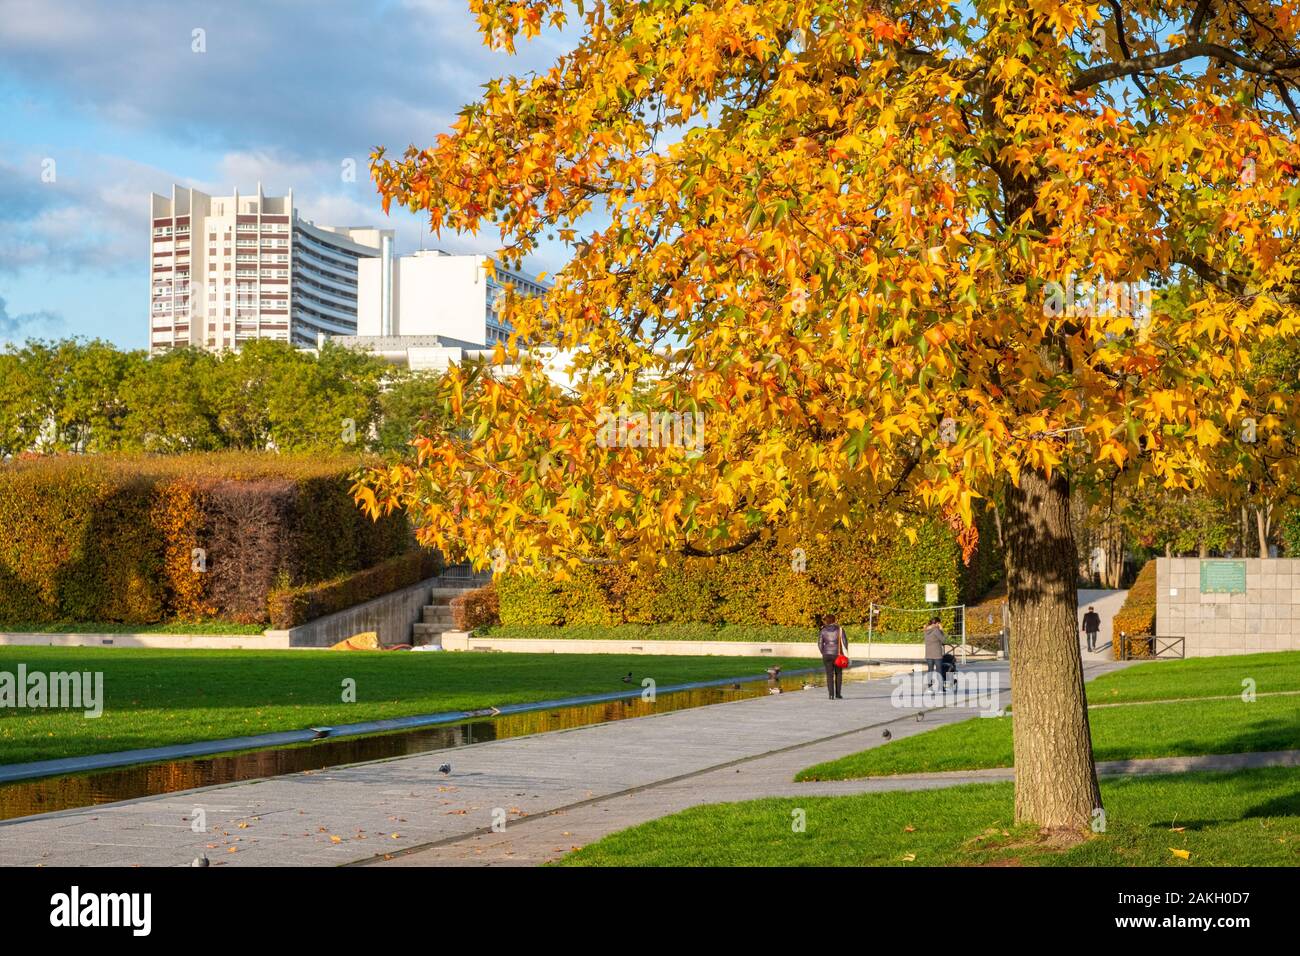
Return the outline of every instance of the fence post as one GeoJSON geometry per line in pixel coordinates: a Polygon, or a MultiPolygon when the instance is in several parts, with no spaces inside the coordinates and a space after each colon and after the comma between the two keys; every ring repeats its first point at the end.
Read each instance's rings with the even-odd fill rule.
{"type": "Polygon", "coordinates": [[[1120,640],[1120,660],[1128,660],[1128,645],[1126,632],[1121,631],[1120,640]]]}

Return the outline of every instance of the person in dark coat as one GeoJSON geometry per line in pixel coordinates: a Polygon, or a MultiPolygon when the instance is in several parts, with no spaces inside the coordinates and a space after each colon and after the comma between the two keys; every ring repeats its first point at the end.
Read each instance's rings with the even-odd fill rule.
{"type": "Polygon", "coordinates": [[[927,665],[926,675],[933,671],[942,687],[944,679],[942,667],[942,661],[944,654],[945,635],[938,616],[933,616],[924,630],[924,652],[927,665]]]}
{"type": "Polygon", "coordinates": [[[828,694],[830,699],[842,699],[842,688],[843,670],[835,665],[836,658],[841,654],[847,655],[847,640],[844,630],[838,623],[835,614],[826,614],[818,638],[818,644],[825,668],[828,694]]]}
{"type": "Polygon", "coordinates": [[[1083,618],[1081,629],[1086,636],[1088,651],[1092,652],[1096,650],[1101,620],[1094,607],[1090,605],[1083,618]]]}

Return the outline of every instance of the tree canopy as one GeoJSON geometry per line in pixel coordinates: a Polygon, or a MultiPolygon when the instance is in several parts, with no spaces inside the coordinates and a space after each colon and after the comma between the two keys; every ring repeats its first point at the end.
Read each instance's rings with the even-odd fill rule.
{"type": "MultiPolygon", "coordinates": [[[[530,254],[544,232],[571,242],[572,256],[545,302],[511,301],[517,336],[500,360],[524,362],[522,375],[501,380],[454,373],[446,384],[447,408],[468,420],[466,441],[438,432],[422,447],[421,472],[392,472],[377,490],[392,503],[418,487],[433,543],[483,559],[503,543],[513,555],[574,561],[736,545],[760,531],[813,533],[838,521],[857,524],[928,509],[970,526],[973,507],[1023,471],[1069,467],[1077,482],[1152,481],[1171,489],[1218,485],[1235,474],[1224,462],[1286,449],[1265,464],[1277,481],[1293,460],[1294,396],[1242,387],[1256,344],[1296,332],[1297,151],[1290,91],[1299,68],[1294,3],[832,3],[663,1],[578,4],[582,38],[544,74],[496,80],[436,145],[391,161],[381,149],[372,167],[384,199],[428,211],[433,227],[472,231],[497,223],[507,259],[530,254]],[[662,447],[625,454],[592,441],[601,410],[625,406],[705,414],[707,441],[702,456],[662,447]],[[559,390],[528,364],[526,343],[544,341],[574,350],[579,387],[559,390]],[[1181,280],[1190,288],[1179,309],[1164,309],[1152,291],[1181,280]],[[1246,419],[1255,420],[1257,445],[1242,444],[1246,419]]],[[[488,43],[505,47],[567,17],[559,2],[474,3],[488,43]]]]}

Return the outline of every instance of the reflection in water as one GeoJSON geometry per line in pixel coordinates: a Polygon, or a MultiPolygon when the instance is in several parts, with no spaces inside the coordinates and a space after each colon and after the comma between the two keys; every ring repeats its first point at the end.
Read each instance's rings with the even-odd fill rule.
{"type": "MultiPolygon", "coordinates": [[[[0,820],[95,805],[122,800],[412,754],[668,712],[770,694],[775,684],[770,677],[767,682],[753,681],[727,687],[715,687],[661,694],[653,704],[639,698],[524,713],[418,730],[334,740],[215,757],[181,760],[0,785],[0,820]]],[[[785,676],[779,681],[783,691],[798,689],[807,678],[785,676]]]]}

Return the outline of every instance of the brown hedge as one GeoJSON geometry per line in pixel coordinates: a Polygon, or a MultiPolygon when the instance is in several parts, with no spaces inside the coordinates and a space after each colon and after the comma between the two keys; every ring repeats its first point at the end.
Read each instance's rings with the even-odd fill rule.
{"type": "Polygon", "coordinates": [[[373,567],[348,574],[327,582],[293,588],[278,588],[272,591],[268,600],[271,628],[288,629],[418,583],[437,575],[442,567],[440,556],[435,552],[419,549],[387,560],[373,567]]]}
{"type": "Polygon", "coordinates": [[[493,625],[499,623],[499,596],[495,585],[490,583],[482,587],[464,593],[450,600],[454,629],[462,631],[472,631],[478,628],[493,625]]]}
{"type": "Polygon", "coordinates": [[[1141,639],[1154,635],[1156,631],[1156,560],[1149,560],[1140,571],[1128,592],[1124,604],[1112,619],[1112,654],[1118,660],[1122,655],[1121,634],[1128,634],[1134,656],[1145,656],[1151,652],[1151,641],[1141,639]],[[1138,641],[1131,640],[1136,634],[1138,641]]]}
{"type": "Polygon", "coordinates": [[[303,586],[367,567],[412,547],[412,535],[404,517],[396,514],[372,523],[351,502],[352,476],[363,462],[356,457],[219,454],[178,456],[59,456],[0,464],[0,625],[67,620],[145,624],[164,620],[215,617],[243,623],[266,622],[271,588],[303,586]]]}

